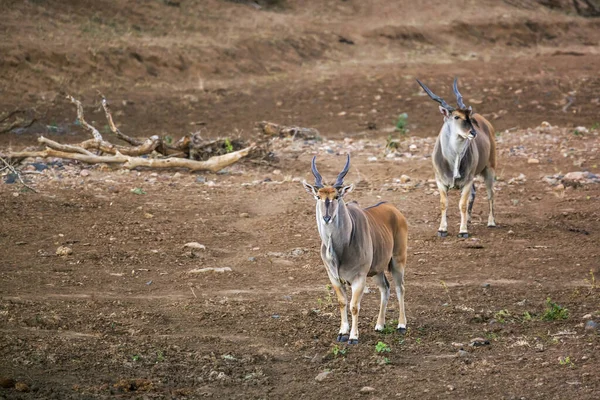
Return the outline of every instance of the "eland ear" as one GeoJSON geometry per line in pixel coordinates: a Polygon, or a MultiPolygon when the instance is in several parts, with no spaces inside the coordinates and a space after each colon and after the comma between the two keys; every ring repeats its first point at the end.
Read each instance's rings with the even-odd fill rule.
{"type": "Polygon", "coordinates": [[[450,117],[451,112],[447,109],[442,106],[439,106],[440,113],[443,115],[445,119],[450,117]]]}
{"type": "Polygon", "coordinates": [[[316,198],[317,196],[317,189],[313,186],[309,184],[305,181],[303,181],[302,184],[307,193],[316,198]]]}
{"type": "Polygon", "coordinates": [[[350,184],[352,185],[345,186],[338,190],[338,193],[340,197],[342,197],[351,192],[354,190],[354,184],[350,184]]]}

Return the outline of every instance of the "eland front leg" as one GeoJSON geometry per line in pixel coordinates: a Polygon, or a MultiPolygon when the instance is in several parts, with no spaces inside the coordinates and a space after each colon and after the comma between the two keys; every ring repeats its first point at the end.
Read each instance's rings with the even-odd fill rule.
{"type": "Polygon", "coordinates": [[[360,308],[360,304],[364,291],[366,284],[366,276],[359,276],[351,283],[352,292],[352,296],[350,304],[350,308],[352,317],[352,322],[350,334],[348,344],[358,344],[358,339],[359,335],[358,328],[358,319],[360,308]]]}
{"type": "Polygon", "coordinates": [[[462,188],[459,206],[461,216],[461,220],[459,234],[458,236],[462,238],[468,238],[468,230],[467,226],[468,216],[468,202],[471,195],[472,185],[473,187],[473,181],[471,181],[462,188]]]}
{"type": "Polygon", "coordinates": [[[335,282],[331,280],[332,286],[337,296],[338,300],[341,317],[340,329],[336,340],[339,342],[347,342],[349,338],[349,327],[347,311],[347,299],[346,288],[339,281],[335,282]]]}
{"type": "Polygon", "coordinates": [[[375,276],[376,283],[379,288],[381,296],[380,305],[380,309],[375,327],[375,330],[380,332],[384,330],[385,326],[385,315],[388,302],[390,294],[390,286],[384,272],[383,272],[375,276]]]}
{"type": "Polygon", "coordinates": [[[448,188],[444,185],[437,181],[437,186],[439,191],[440,197],[440,204],[441,216],[440,225],[438,231],[438,237],[445,237],[448,235],[447,226],[447,212],[448,198],[447,194],[448,188]]]}

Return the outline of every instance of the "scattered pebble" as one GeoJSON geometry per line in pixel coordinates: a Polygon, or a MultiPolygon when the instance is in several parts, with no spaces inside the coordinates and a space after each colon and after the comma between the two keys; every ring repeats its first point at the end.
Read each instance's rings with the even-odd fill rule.
{"type": "Polygon", "coordinates": [[[249,213],[247,213],[243,212],[245,213],[240,213],[239,216],[241,218],[249,218],[249,213]]]}
{"type": "Polygon", "coordinates": [[[256,261],[256,257],[248,257],[248,261],[250,262],[254,262],[256,261]]]}
{"type": "Polygon", "coordinates": [[[475,338],[471,340],[470,345],[472,347],[478,347],[483,346],[490,345],[490,341],[483,338],[475,338]]]}
{"type": "Polygon", "coordinates": [[[206,182],[206,178],[203,176],[197,176],[196,178],[196,182],[199,183],[204,183],[206,182]]]}
{"type": "Polygon", "coordinates": [[[369,156],[367,160],[370,162],[374,162],[377,161],[377,157],[373,156],[370,157],[369,156]]]}
{"type": "Polygon", "coordinates": [[[80,171],[80,176],[85,177],[86,177],[90,175],[90,171],[86,169],[84,169],[80,171]]]}
{"type": "Polygon", "coordinates": [[[408,182],[412,179],[407,175],[403,175],[405,174],[401,175],[400,180],[400,184],[401,182],[403,184],[408,182]]]}
{"type": "Polygon", "coordinates": [[[316,381],[321,382],[325,380],[328,376],[332,374],[332,371],[324,371],[320,373],[315,377],[315,379],[316,381]]]}
{"type": "Polygon", "coordinates": [[[489,288],[491,285],[489,283],[485,283],[481,286],[484,288],[489,288]]]}
{"type": "Polygon", "coordinates": [[[57,248],[56,253],[57,256],[65,256],[70,255],[74,252],[73,251],[70,247],[66,246],[61,246],[57,248]]]}
{"type": "Polygon", "coordinates": [[[590,320],[586,322],[585,326],[585,330],[588,331],[600,331],[600,327],[598,323],[592,320],[590,320]]]}
{"type": "Polygon", "coordinates": [[[366,393],[366,394],[375,392],[376,390],[375,388],[368,386],[364,386],[366,387],[362,387],[360,390],[361,393],[366,393]]]}
{"type": "Polygon", "coordinates": [[[187,248],[194,250],[205,250],[206,248],[206,246],[197,242],[188,242],[190,243],[186,243],[183,247],[184,249],[187,248]]]}
{"type": "Polygon", "coordinates": [[[223,268],[217,267],[205,267],[207,268],[193,269],[187,272],[191,274],[196,274],[208,272],[217,272],[219,273],[230,272],[233,270],[229,267],[221,267],[223,268]]]}
{"type": "Polygon", "coordinates": [[[527,162],[529,163],[527,164],[539,164],[540,162],[540,160],[535,158],[529,158],[527,162]]]}
{"type": "Polygon", "coordinates": [[[468,357],[469,355],[470,354],[466,351],[462,349],[459,349],[457,353],[457,356],[460,357],[468,357]]]}

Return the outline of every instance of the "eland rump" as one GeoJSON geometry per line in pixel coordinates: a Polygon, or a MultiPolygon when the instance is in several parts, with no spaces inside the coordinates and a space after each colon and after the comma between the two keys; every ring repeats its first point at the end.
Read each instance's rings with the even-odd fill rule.
{"type": "Polygon", "coordinates": [[[316,155],[312,161],[312,172],[315,178],[315,184],[311,185],[304,181],[303,185],[306,191],[315,198],[317,227],[322,241],[321,248],[321,257],[324,263],[333,288],[337,296],[341,313],[341,323],[337,341],[358,344],[358,318],[361,300],[366,284],[366,276],[374,276],[381,295],[381,302],[375,330],[380,331],[385,328],[385,313],[390,293],[390,285],[385,275],[386,270],[390,272],[395,283],[399,306],[398,332],[406,333],[406,320],[404,306],[404,274],[407,256],[407,220],[397,208],[387,203],[382,203],[363,209],[354,202],[346,203],[343,198],[354,189],[353,185],[344,186],[343,180],[349,169],[350,159],[348,154],[346,165],[332,186],[324,185],[321,176],[316,167],[316,155]],[[351,295],[350,307],[352,318],[351,330],[348,323],[347,310],[347,297],[345,284],[351,284],[351,295]]]}
{"type": "Polygon", "coordinates": [[[485,182],[489,204],[488,227],[495,227],[494,210],[494,194],[493,189],[496,164],[495,133],[491,124],[482,116],[473,112],[471,107],[466,107],[457,86],[457,79],[454,80],[453,90],[457,100],[458,108],[452,107],[417,79],[418,83],[431,98],[440,104],[439,109],[443,117],[444,122],[437,138],[432,157],[436,181],[440,194],[441,221],[438,231],[440,237],[447,237],[447,193],[450,188],[462,189],[459,204],[461,219],[459,237],[468,238],[467,222],[471,220],[472,209],[476,191],[474,181],[476,175],[481,175],[485,182]]]}

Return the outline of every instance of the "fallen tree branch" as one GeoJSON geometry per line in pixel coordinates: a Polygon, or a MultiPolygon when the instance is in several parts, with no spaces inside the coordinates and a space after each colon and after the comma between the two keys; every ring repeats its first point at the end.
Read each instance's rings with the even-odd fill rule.
{"type": "Polygon", "coordinates": [[[84,128],[90,131],[95,139],[102,141],[103,139],[101,135],[97,129],[91,125],[86,122],[83,115],[83,107],[80,101],[79,101],[70,95],[67,95],[67,99],[68,99],[77,106],[77,117],[80,122],[84,128]]]}
{"type": "Polygon", "coordinates": [[[133,146],[141,146],[143,142],[137,139],[131,137],[124,134],[118,129],[114,123],[109,107],[108,102],[102,94],[102,106],[105,112],[108,123],[111,130],[117,137],[127,142],[133,146]]]}
{"type": "Polygon", "coordinates": [[[217,172],[246,156],[256,147],[254,143],[247,148],[234,152],[220,156],[216,156],[204,161],[198,161],[176,157],[160,159],[133,157],[122,154],[118,152],[114,155],[106,156],[59,151],[49,147],[42,151],[29,151],[8,153],[7,156],[11,159],[20,159],[28,157],[38,157],[45,158],[52,157],[76,160],[91,164],[103,163],[112,164],[122,164],[123,168],[132,169],[139,167],[158,168],[185,168],[191,171],[206,171],[217,172]]]}
{"type": "Polygon", "coordinates": [[[3,158],[1,156],[0,159],[4,164],[11,172],[12,173],[17,176],[17,177],[23,186],[32,191],[37,194],[36,190],[25,183],[20,173],[8,162],[3,158]]]}

